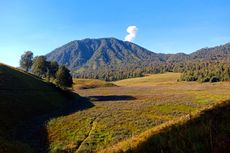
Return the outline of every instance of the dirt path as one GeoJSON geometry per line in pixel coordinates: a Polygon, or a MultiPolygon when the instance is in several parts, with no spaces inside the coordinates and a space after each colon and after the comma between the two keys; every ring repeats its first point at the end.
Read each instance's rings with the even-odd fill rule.
{"type": "Polygon", "coordinates": [[[84,148],[84,145],[90,137],[93,132],[96,128],[97,123],[98,119],[102,116],[103,113],[100,114],[91,121],[90,124],[91,127],[88,133],[87,134],[86,138],[81,142],[77,150],[76,149],[76,153],[80,153],[83,149],[84,150],[83,146],[84,148]]]}

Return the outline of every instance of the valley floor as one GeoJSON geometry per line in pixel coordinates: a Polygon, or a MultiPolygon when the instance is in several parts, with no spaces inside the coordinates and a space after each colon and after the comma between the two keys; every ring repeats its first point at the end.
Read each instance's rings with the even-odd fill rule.
{"type": "Polygon", "coordinates": [[[121,141],[137,135],[155,126],[177,118],[192,112],[221,101],[230,100],[230,83],[226,82],[212,83],[184,82],[178,82],[180,75],[179,73],[166,73],[164,74],[150,75],[145,77],[129,79],[113,82],[116,86],[87,89],[79,89],[75,91],[82,96],[89,98],[94,105],[94,107],[77,112],[70,115],[60,117],[53,119],[47,123],[47,133],[51,151],[54,152],[64,151],[73,152],[90,152],[98,151],[121,141]]]}

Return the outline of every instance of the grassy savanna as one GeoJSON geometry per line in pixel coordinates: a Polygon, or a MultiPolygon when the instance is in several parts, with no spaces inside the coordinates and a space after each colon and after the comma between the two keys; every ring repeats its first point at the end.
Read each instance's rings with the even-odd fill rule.
{"type": "MultiPolygon", "coordinates": [[[[36,129],[43,120],[45,118],[39,118],[45,114],[49,114],[55,111],[60,111],[72,100],[67,93],[58,88],[51,84],[46,82],[39,78],[33,75],[9,66],[0,63],[0,152],[9,153],[33,152],[31,147],[19,138],[24,138],[33,133],[31,131],[36,131],[36,129]],[[29,120],[37,121],[30,124],[24,125],[23,122],[31,121],[29,120]],[[23,126],[20,129],[19,126],[23,126]]],[[[46,137],[46,133],[42,133],[45,137],[46,137]]],[[[32,142],[31,139],[26,140],[32,142]]],[[[46,116],[47,119],[50,116],[46,116]]]]}
{"type": "Polygon", "coordinates": [[[47,125],[47,133],[51,152],[59,152],[63,151],[76,152],[96,152],[124,140],[137,136],[143,132],[154,127],[162,124],[166,124],[170,121],[175,120],[191,113],[192,112],[211,106],[221,101],[224,101],[230,99],[230,83],[226,82],[214,83],[182,82],[177,81],[180,77],[180,73],[167,73],[163,74],[149,75],[145,77],[129,79],[113,82],[117,86],[113,87],[105,87],[81,90],[77,88],[76,92],[83,96],[87,97],[92,101],[95,106],[91,108],[74,113],[70,115],[57,118],[50,121],[47,125]]]}

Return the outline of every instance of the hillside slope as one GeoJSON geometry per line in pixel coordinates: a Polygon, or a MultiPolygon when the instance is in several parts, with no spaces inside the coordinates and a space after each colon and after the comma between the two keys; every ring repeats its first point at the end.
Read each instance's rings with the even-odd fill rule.
{"type": "Polygon", "coordinates": [[[27,119],[40,115],[47,112],[61,108],[65,103],[67,99],[58,88],[51,84],[47,83],[31,74],[25,73],[16,69],[7,66],[0,63],[0,93],[1,97],[0,102],[0,123],[1,127],[9,128],[9,127],[18,122],[27,119]]]}
{"type": "Polygon", "coordinates": [[[139,153],[147,153],[151,152],[156,153],[179,153],[177,152],[185,153],[228,153],[230,149],[229,145],[230,141],[230,131],[229,133],[230,126],[229,122],[230,110],[230,101],[226,101],[215,105],[211,107],[206,108],[200,111],[191,113],[191,114],[170,122],[159,126],[149,130],[133,138],[119,143],[102,151],[103,152],[116,152],[139,153]]]}
{"type": "MultiPolygon", "coordinates": [[[[27,145],[19,141],[14,140],[11,135],[15,127],[27,120],[35,119],[42,115],[55,111],[60,110],[70,101],[69,97],[62,91],[51,84],[47,83],[33,75],[8,66],[0,63],[0,152],[12,153],[23,152],[32,152],[31,148],[27,145]]],[[[29,131],[27,131],[27,132],[29,135],[29,131]]],[[[19,133],[16,134],[20,134],[20,130],[19,133]]]]}
{"type": "Polygon", "coordinates": [[[227,44],[214,47],[208,48],[204,48],[190,54],[190,59],[195,60],[220,60],[229,59],[230,57],[230,43],[227,43],[227,44]]]}

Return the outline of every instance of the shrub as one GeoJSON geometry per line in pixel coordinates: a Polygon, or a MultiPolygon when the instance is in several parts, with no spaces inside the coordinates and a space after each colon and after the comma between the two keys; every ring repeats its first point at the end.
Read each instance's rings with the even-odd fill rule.
{"type": "Polygon", "coordinates": [[[61,87],[71,87],[73,83],[72,76],[70,75],[70,71],[64,66],[60,66],[57,72],[56,73],[56,84],[61,87]]]}

